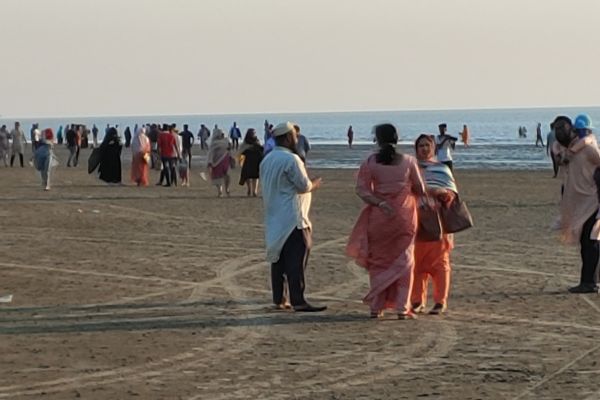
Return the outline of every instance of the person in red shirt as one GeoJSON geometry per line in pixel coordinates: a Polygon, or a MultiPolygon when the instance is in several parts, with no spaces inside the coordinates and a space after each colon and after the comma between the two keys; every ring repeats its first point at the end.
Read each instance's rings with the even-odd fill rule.
{"type": "Polygon", "coordinates": [[[176,171],[175,170],[175,162],[180,156],[175,136],[167,129],[162,130],[158,137],[158,150],[162,163],[162,167],[159,184],[158,182],[157,185],[162,185],[163,179],[167,180],[165,186],[171,186],[171,182],[175,182],[176,171]]]}

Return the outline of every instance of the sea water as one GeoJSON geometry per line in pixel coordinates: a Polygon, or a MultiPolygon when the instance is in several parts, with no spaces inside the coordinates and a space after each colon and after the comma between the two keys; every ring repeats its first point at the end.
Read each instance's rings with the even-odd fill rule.
{"type": "MultiPolygon", "coordinates": [[[[336,151],[326,151],[326,157],[308,159],[311,166],[325,168],[356,168],[364,156],[363,152],[345,151],[343,146],[347,141],[348,126],[353,126],[355,144],[365,148],[373,143],[372,126],[382,122],[391,122],[399,128],[401,149],[412,153],[414,140],[421,133],[437,134],[439,123],[447,123],[448,135],[458,136],[464,124],[469,126],[471,146],[467,148],[458,142],[454,153],[456,168],[509,169],[547,169],[550,162],[543,148],[535,146],[537,123],[542,123],[542,136],[545,144],[550,122],[558,115],[566,115],[574,119],[578,113],[588,113],[600,128],[600,107],[574,108],[556,108],[404,111],[289,113],[280,113],[203,115],[121,116],[42,118],[19,118],[27,135],[32,123],[38,122],[41,128],[51,127],[56,131],[59,126],[69,124],[85,124],[90,128],[96,123],[100,140],[107,125],[117,126],[121,136],[128,125],[133,133],[135,124],[158,123],[176,123],[181,131],[183,124],[188,124],[192,132],[196,134],[201,123],[212,129],[216,124],[227,133],[235,120],[243,133],[248,128],[254,128],[262,142],[264,121],[274,124],[284,121],[292,121],[301,126],[302,133],[308,137],[313,147],[333,147],[336,151]],[[518,138],[518,126],[527,127],[527,138],[518,138]]],[[[1,118],[0,122],[11,129],[15,118],[1,118]]]]}

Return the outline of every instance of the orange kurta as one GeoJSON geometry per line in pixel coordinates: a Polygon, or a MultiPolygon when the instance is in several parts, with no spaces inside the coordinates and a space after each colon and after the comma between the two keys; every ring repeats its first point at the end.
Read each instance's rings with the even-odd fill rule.
{"type": "Polygon", "coordinates": [[[136,132],[132,145],[132,155],[131,178],[132,182],[136,183],[141,186],[147,186],[149,182],[148,176],[149,174],[149,167],[148,163],[145,159],[146,155],[150,156],[151,150],[151,145],[143,130],[136,132]]]}

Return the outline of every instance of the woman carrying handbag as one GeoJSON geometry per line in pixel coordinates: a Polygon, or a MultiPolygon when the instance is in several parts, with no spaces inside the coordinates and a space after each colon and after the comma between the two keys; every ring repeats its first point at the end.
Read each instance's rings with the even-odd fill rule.
{"type": "MultiPolygon", "coordinates": [[[[415,145],[417,158],[429,197],[428,202],[420,205],[419,212],[419,229],[415,243],[415,265],[414,282],[411,297],[413,312],[418,313],[424,312],[426,305],[427,289],[429,278],[433,280],[433,298],[435,304],[429,313],[435,315],[444,313],[447,309],[447,302],[449,293],[451,269],[450,260],[450,254],[454,246],[452,234],[442,228],[447,225],[444,218],[448,216],[446,210],[453,209],[458,199],[458,193],[452,172],[448,167],[435,159],[435,138],[430,135],[422,134],[417,138],[415,145]]],[[[452,223],[456,222],[454,218],[450,217],[452,223]]]]}

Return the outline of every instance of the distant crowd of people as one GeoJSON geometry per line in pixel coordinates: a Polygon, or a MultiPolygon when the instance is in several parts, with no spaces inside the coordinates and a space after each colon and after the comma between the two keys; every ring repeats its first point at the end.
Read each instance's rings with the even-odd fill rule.
{"type": "MultiPolygon", "coordinates": [[[[230,170],[240,163],[241,171],[239,184],[247,187],[247,196],[258,196],[259,166],[262,158],[276,146],[272,135],[273,125],[265,120],[264,127],[264,146],[260,141],[254,128],[248,128],[242,140],[242,132],[235,121],[227,134],[216,123],[212,131],[202,123],[196,137],[189,129],[189,124],[184,124],[181,132],[175,124],[148,124],[134,127],[132,135],[130,127],[125,128],[123,135],[119,134],[118,126],[107,124],[102,141],[98,141],[99,128],[94,124],[90,130],[84,125],[73,124],[59,127],[56,134],[50,127],[41,132],[37,123],[32,125],[30,137],[32,157],[29,164],[34,165],[34,155],[40,147],[49,152],[52,163],[48,164],[48,169],[58,165],[58,160],[53,150],[55,144],[65,145],[69,151],[65,166],[70,167],[78,167],[82,148],[93,147],[88,163],[88,173],[96,172],[100,180],[112,185],[122,184],[121,156],[123,147],[131,149],[131,181],[139,186],[149,186],[149,170],[161,171],[156,185],[165,186],[190,186],[189,170],[192,166],[193,145],[198,142],[201,149],[207,151],[207,171],[212,183],[216,188],[218,196],[230,195],[230,170]]],[[[19,156],[21,168],[25,166],[24,162],[25,146],[29,143],[19,121],[15,123],[14,129],[8,132],[5,125],[0,128],[0,156],[7,168],[10,154],[10,167],[14,165],[15,158],[19,156]]],[[[296,152],[304,163],[311,148],[309,141],[304,135],[299,134],[296,152]]],[[[49,179],[43,179],[44,190],[50,190],[49,179]]],[[[296,123],[295,128],[300,132],[300,128],[296,123]]],[[[50,169],[46,173],[50,175],[50,169]]]]}

